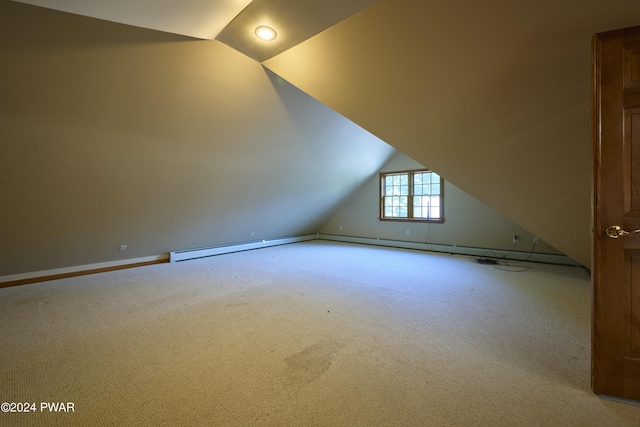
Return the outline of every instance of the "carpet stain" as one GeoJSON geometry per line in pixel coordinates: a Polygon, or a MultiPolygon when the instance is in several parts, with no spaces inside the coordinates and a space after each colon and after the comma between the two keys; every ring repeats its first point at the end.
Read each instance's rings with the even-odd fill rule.
{"type": "Polygon", "coordinates": [[[308,347],[304,350],[287,357],[284,360],[287,365],[286,375],[289,380],[294,383],[310,383],[316,380],[331,367],[335,355],[341,346],[338,342],[330,341],[323,341],[308,347]]]}

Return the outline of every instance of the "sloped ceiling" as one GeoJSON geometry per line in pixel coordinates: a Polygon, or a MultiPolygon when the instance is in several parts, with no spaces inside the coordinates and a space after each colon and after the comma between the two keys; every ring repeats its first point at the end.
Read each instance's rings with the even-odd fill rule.
{"type": "Polygon", "coordinates": [[[590,265],[591,119],[590,44],[593,33],[640,24],[640,9],[635,1],[621,0],[569,2],[456,1],[383,0],[364,11],[266,62],[265,66],[314,97],[367,129],[417,161],[430,167],[458,186],[584,265],[590,265]]]}
{"type": "Polygon", "coordinates": [[[303,0],[140,0],[14,0],[23,3],[134,26],[203,39],[217,39],[250,57],[259,61],[267,59],[319,33],[378,1],[379,0],[303,0]],[[268,25],[278,29],[278,37],[273,41],[265,43],[256,39],[254,31],[258,25],[268,25]]]}
{"type": "Polygon", "coordinates": [[[19,2],[66,12],[144,28],[156,30],[203,39],[212,39],[245,7],[252,1],[250,0],[111,0],[107,1],[101,0],[14,0],[19,2]]]}
{"type": "Polygon", "coordinates": [[[313,28],[312,34],[302,32],[289,49],[263,63],[267,68],[419,162],[433,168],[450,181],[584,265],[590,265],[590,175],[591,131],[590,40],[594,33],[640,24],[640,10],[636,0],[607,0],[514,2],[510,0],[463,0],[452,2],[437,0],[381,0],[355,14],[366,2],[358,5],[347,20],[343,2],[316,0],[303,2],[280,0],[255,1],[234,21],[233,17],[247,2],[197,1],[86,1],[54,0],[28,2],[141,26],[205,38],[224,35],[224,42],[253,58],[265,58],[245,36],[253,3],[255,11],[297,11],[276,27],[280,34],[297,34],[289,26],[313,28]],[[216,25],[202,24],[207,6],[217,8],[216,25]],[[184,22],[192,16],[192,30],[178,30],[166,24],[174,20],[184,22]],[[317,10],[331,11],[332,19],[322,18],[319,26],[317,10]],[[298,2],[306,7],[285,8],[298,2]],[[233,24],[222,30],[222,21],[233,24]],[[83,12],[81,4],[92,10],[83,12]]]}

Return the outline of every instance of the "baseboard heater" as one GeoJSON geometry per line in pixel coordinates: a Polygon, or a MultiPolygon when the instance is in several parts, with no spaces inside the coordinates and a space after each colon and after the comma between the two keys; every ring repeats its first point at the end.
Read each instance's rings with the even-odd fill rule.
{"type": "Polygon", "coordinates": [[[318,239],[317,234],[311,235],[292,237],[285,237],[248,242],[216,246],[203,248],[189,249],[169,252],[169,258],[170,262],[176,262],[193,259],[249,250],[300,242],[318,239]]]}
{"type": "Polygon", "coordinates": [[[481,248],[452,245],[437,244],[373,238],[325,234],[319,233],[317,238],[321,240],[337,241],[362,244],[420,250],[478,257],[487,256],[488,251],[489,252],[499,258],[505,257],[512,261],[525,260],[533,262],[573,266],[578,266],[580,265],[566,255],[560,254],[552,254],[542,253],[481,248]]]}

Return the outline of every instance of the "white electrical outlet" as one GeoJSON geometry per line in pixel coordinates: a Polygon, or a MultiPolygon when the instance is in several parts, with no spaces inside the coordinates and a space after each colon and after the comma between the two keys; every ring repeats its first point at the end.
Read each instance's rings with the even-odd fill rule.
{"type": "Polygon", "coordinates": [[[519,237],[517,235],[513,235],[513,243],[518,243],[519,241],[519,237]]]}
{"type": "Polygon", "coordinates": [[[539,238],[536,236],[533,237],[533,242],[534,244],[538,244],[539,242],[539,238]]]}
{"type": "Polygon", "coordinates": [[[410,235],[410,231],[408,228],[406,231],[406,235],[409,236],[410,235]]]}
{"type": "Polygon", "coordinates": [[[121,245],[120,247],[120,251],[123,251],[127,249],[127,245],[121,245]]]}
{"type": "Polygon", "coordinates": [[[339,227],[340,232],[341,231],[343,230],[343,226],[341,224],[339,227]]]}

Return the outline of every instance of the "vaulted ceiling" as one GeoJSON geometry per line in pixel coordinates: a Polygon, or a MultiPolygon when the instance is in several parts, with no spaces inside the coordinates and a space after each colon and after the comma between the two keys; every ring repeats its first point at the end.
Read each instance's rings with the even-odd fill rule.
{"type": "Polygon", "coordinates": [[[309,0],[302,1],[290,0],[183,0],[114,0],[107,2],[100,0],[15,0],[20,2],[105,20],[202,39],[216,39],[259,61],[267,59],[317,34],[369,6],[378,0],[327,0],[323,1],[309,0]],[[268,25],[279,30],[277,39],[269,43],[262,43],[255,39],[254,30],[258,25],[268,25]]]}
{"type": "Polygon", "coordinates": [[[636,0],[604,0],[515,2],[511,0],[462,1],[424,0],[253,0],[161,0],[31,0],[24,3],[197,38],[217,40],[262,63],[268,69],[419,162],[435,170],[450,181],[584,265],[590,265],[591,125],[591,86],[590,41],[594,33],[640,24],[640,10],[636,0]],[[279,37],[269,45],[251,36],[256,24],[268,24],[276,28],[279,37]]]}

